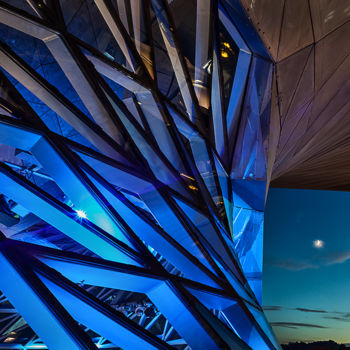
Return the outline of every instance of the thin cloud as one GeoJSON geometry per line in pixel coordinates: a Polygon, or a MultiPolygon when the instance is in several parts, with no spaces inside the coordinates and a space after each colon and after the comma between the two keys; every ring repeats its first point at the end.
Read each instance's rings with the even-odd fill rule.
{"type": "Polygon", "coordinates": [[[294,309],[291,310],[302,311],[300,312],[315,313],[328,313],[328,311],[322,310],[313,309],[303,308],[298,307],[294,309]]]}
{"type": "Polygon", "coordinates": [[[338,252],[330,253],[323,257],[323,261],[324,265],[328,265],[341,264],[349,260],[350,258],[350,251],[342,251],[338,252]]]}
{"type": "MultiPolygon", "coordinates": [[[[311,313],[322,314],[322,319],[350,323],[350,312],[330,311],[318,309],[314,309],[302,307],[288,308],[280,306],[269,305],[267,306],[263,306],[264,311],[278,311],[287,310],[296,311],[304,313],[311,313]]],[[[277,327],[281,327],[293,329],[297,329],[301,327],[318,328],[329,328],[324,326],[313,324],[300,323],[288,322],[274,322],[270,325],[277,327]]]]}
{"type": "Polygon", "coordinates": [[[294,260],[285,260],[273,261],[267,262],[267,264],[284,269],[292,271],[300,271],[308,269],[317,269],[323,266],[328,266],[338,264],[342,264],[350,260],[350,250],[346,251],[341,251],[329,253],[325,253],[319,254],[314,256],[309,259],[300,261],[294,260]]]}
{"type": "MultiPolygon", "coordinates": [[[[334,312],[330,312],[325,310],[315,309],[306,308],[302,307],[290,308],[285,308],[281,306],[273,306],[267,305],[269,306],[263,306],[263,309],[266,311],[280,311],[284,309],[297,311],[309,313],[336,313],[334,312]]],[[[343,314],[342,312],[341,314],[343,314]]],[[[350,317],[350,314],[349,315],[350,317]]]]}
{"type": "Polygon", "coordinates": [[[272,322],[271,325],[275,327],[280,327],[296,329],[301,328],[312,328],[325,329],[329,327],[327,327],[315,324],[302,323],[288,322],[272,322]]]}
{"type": "MultiPolygon", "coordinates": [[[[314,309],[302,307],[289,308],[287,307],[272,305],[265,305],[267,306],[263,306],[264,311],[279,311],[288,310],[301,312],[306,313],[311,313],[322,314],[322,319],[326,319],[331,320],[343,322],[350,322],[350,312],[331,311],[319,309],[314,309]]],[[[292,324],[287,322],[276,322],[275,325],[276,326],[291,328],[296,328],[297,326],[296,324],[292,324]]]]}
{"type": "Polygon", "coordinates": [[[316,265],[309,263],[297,261],[288,260],[282,261],[284,260],[280,261],[270,262],[270,265],[281,268],[293,271],[299,271],[307,269],[316,269],[320,267],[316,265]]]}
{"type": "Polygon", "coordinates": [[[280,306],[263,306],[263,309],[266,311],[278,311],[282,310],[282,307],[280,306]]]}
{"type": "Polygon", "coordinates": [[[327,319],[338,321],[345,322],[350,322],[350,318],[346,317],[329,316],[325,316],[322,318],[327,319]]]}

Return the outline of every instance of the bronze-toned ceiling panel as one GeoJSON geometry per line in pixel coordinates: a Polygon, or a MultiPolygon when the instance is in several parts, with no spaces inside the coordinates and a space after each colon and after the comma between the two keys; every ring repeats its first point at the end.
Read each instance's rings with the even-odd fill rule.
{"type": "Polygon", "coordinates": [[[311,50],[312,48],[309,46],[293,55],[287,58],[278,64],[276,71],[277,71],[277,79],[278,87],[280,92],[279,97],[280,106],[281,110],[281,114],[282,122],[285,117],[290,107],[292,100],[294,97],[296,90],[299,85],[310,56],[311,50]]]}
{"type": "Polygon", "coordinates": [[[350,22],[345,24],[335,31],[331,33],[326,37],[319,41],[315,46],[316,74],[316,89],[320,90],[322,87],[332,76],[341,64],[346,60],[350,53],[349,37],[350,29],[350,22]]]}
{"type": "Polygon", "coordinates": [[[281,60],[287,57],[301,49],[309,45],[313,42],[313,35],[308,2],[304,0],[287,0],[285,2],[279,47],[278,54],[278,60],[281,60]]]}
{"type": "Polygon", "coordinates": [[[350,6],[349,1],[345,0],[309,0],[315,37],[316,41],[320,40],[322,38],[329,33],[350,20],[350,6]]]}
{"type": "Polygon", "coordinates": [[[253,23],[257,29],[261,37],[264,42],[266,47],[270,52],[271,56],[275,59],[277,58],[278,48],[280,37],[280,30],[283,14],[284,4],[285,0],[266,0],[262,1],[246,0],[240,0],[250,18],[253,23]]]}
{"type": "MultiPolygon", "coordinates": [[[[350,147],[349,107],[350,91],[350,45],[349,41],[350,31],[350,2],[342,0],[288,0],[277,2],[258,0],[254,1],[240,0],[245,8],[271,55],[275,60],[275,74],[277,94],[272,96],[272,106],[278,106],[280,127],[278,143],[271,143],[269,152],[276,155],[271,177],[273,186],[328,189],[350,189],[350,169],[348,158],[350,147]]],[[[272,108],[271,117],[273,121],[277,112],[272,108]]]]}

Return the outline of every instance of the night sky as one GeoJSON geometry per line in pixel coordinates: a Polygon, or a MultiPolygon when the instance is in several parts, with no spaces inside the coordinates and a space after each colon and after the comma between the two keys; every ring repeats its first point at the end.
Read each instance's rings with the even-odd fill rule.
{"type": "Polygon", "coordinates": [[[265,215],[264,251],[263,302],[268,319],[272,325],[279,342],[327,340],[331,339],[340,343],[350,343],[350,193],[342,192],[271,189],[269,193],[265,215]]]}

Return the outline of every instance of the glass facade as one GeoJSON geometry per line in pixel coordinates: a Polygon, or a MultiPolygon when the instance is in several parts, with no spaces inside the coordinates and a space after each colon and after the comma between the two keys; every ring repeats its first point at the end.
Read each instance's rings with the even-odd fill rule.
{"type": "Polygon", "coordinates": [[[239,3],[235,1],[185,0],[71,0],[31,1],[0,1],[0,215],[0,344],[0,349],[206,349],[281,349],[262,311],[262,269],[264,205],[266,192],[273,68],[273,64],[239,3]]]}

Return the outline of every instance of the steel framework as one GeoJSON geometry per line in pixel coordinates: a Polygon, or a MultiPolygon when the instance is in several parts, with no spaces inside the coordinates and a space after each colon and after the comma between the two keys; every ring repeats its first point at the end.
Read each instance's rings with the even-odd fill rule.
{"type": "Polygon", "coordinates": [[[3,225],[0,246],[0,328],[1,349],[94,349],[98,348],[155,349],[280,349],[262,311],[261,293],[263,220],[268,161],[271,93],[273,65],[258,36],[238,2],[233,0],[55,1],[0,1],[0,141],[1,145],[0,191],[9,207],[6,213],[20,221],[14,225],[3,225]]]}

